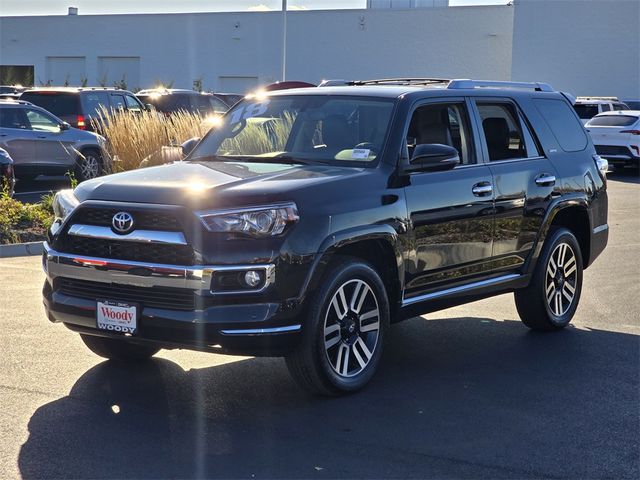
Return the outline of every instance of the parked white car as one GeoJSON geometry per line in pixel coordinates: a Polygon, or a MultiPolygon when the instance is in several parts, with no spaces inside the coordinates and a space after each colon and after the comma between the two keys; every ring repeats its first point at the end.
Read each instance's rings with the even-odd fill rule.
{"type": "Polygon", "coordinates": [[[629,107],[623,102],[616,97],[577,97],[573,107],[584,125],[589,120],[599,114],[610,111],[614,111],[629,110],[629,107]]]}
{"type": "Polygon", "coordinates": [[[585,126],[590,134],[598,154],[608,160],[609,164],[616,168],[631,166],[638,168],[640,164],[640,110],[624,110],[607,112],[598,115],[587,122],[585,126]]]}

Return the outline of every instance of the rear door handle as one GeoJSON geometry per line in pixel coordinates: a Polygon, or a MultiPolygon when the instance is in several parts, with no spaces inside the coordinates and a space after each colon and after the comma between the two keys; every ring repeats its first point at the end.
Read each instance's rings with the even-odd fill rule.
{"type": "Polygon", "coordinates": [[[556,181],[556,177],[552,175],[544,173],[536,177],[535,182],[538,186],[551,186],[555,185],[556,181]]]}
{"type": "Polygon", "coordinates": [[[493,190],[491,183],[487,182],[481,182],[476,184],[475,184],[472,189],[472,193],[476,196],[480,197],[483,196],[487,196],[491,194],[492,194],[493,190]]]}

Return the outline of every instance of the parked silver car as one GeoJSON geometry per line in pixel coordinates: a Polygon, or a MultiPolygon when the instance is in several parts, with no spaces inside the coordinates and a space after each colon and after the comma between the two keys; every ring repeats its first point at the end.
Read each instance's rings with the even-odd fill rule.
{"type": "Polygon", "coordinates": [[[106,140],[99,135],[74,128],[49,112],[28,102],[22,101],[0,100],[0,147],[7,151],[14,161],[15,176],[19,178],[33,178],[39,175],[62,174],[71,171],[81,181],[97,177],[103,172],[108,161],[108,157],[104,148],[106,140]]]}

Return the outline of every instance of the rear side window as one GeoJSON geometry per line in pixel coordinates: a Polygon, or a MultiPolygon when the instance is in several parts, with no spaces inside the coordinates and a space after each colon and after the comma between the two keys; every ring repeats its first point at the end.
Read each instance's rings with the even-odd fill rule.
{"type": "Polygon", "coordinates": [[[565,102],[561,100],[549,99],[533,99],[534,104],[543,117],[553,133],[560,146],[564,151],[569,152],[580,151],[586,148],[588,141],[584,129],[571,110],[570,106],[565,102]]]}
{"type": "Polygon", "coordinates": [[[602,115],[604,116],[595,117],[589,121],[588,126],[605,126],[620,127],[633,125],[637,120],[638,122],[639,117],[628,115],[602,115]]]}
{"type": "MultiPolygon", "coordinates": [[[[478,111],[481,118],[482,126],[490,161],[494,161],[532,157],[538,156],[538,152],[533,150],[530,155],[527,152],[527,143],[523,132],[526,127],[521,124],[519,116],[514,106],[510,103],[483,103],[477,102],[478,111]]],[[[530,139],[531,148],[535,148],[533,143],[530,139]]],[[[531,134],[527,135],[531,139],[531,134]]]]}
{"type": "Polygon", "coordinates": [[[77,115],[81,113],[80,110],[79,95],[61,92],[26,92],[21,95],[20,99],[30,102],[50,112],[59,117],[77,115]]]}
{"type": "Polygon", "coordinates": [[[86,116],[97,118],[104,114],[103,110],[109,111],[109,96],[108,92],[92,91],[83,93],[82,97],[84,106],[85,114],[86,116]]]}
{"type": "Polygon", "coordinates": [[[126,104],[125,102],[124,95],[118,94],[111,94],[111,107],[115,110],[125,110],[126,108],[126,104]]]}
{"type": "Polygon", "coordinates": [[[593,117],[599,113],[598,106],[597,104],[575,104],[574,109],[578,115],[579,118],[584,119],[589,119],[593,117]]]}
{"type": "Polygon", "coordinates": [[[138,97],[143,103],[147,103],[152,105],[159,111],[163,113],[171,113],[179,110],[190,111],[192,110],[189,95],[168,94],[166,95],[142,95],[138,97]]]}

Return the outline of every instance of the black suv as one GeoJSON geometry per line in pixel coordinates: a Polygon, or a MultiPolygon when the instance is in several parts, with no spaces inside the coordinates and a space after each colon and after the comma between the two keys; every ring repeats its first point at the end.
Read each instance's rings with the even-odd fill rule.
{"type": "Polygon", "coordinates": [[[157,110],[167,116],[182,111],[198,114],[204,117],[212,115],[225,113],[230,107],[225,100],[211,93],[202,93],[191,90],[181,89],[149,89],[140,91],[136,95],[139,100],[146,104],[150,104],[157,110]]]}
{"type": "Polygon", "coordinates": [[[21,94],[20,99],[36,105],[52,113],[73,127],[83,130],[94,131],[91,119],[97,119],[103,116],[104,110],[111,111],[125,111],[134,114],[138,114],[150,108],[141,103],[134,94],[128,91],[115,88],[101,87],[48,87],[28,90],[21,94]]]}
{"type": "Polygon", "coordinates": [[[91,180],[55,197],[56,219],[46,246],[44,300],[49,319],[80,333],[87,346],[100,356],[125,360],[145,359],[163,348],[183,348],[235,354],[285,356],[292,375],[307,389],[329,395],[363,388],[378,367],[391,323],[440,309],[512,291],[523,323],[534,330],[557,330],[566,326],[575,314],[582,288],[583,272],[604,249],[608,238],[605,168],[567,98],[544,84],[411,79],[354,82],[350,85],[279,91],[243,99],[196,145],[185,161],[91,180]]]}

